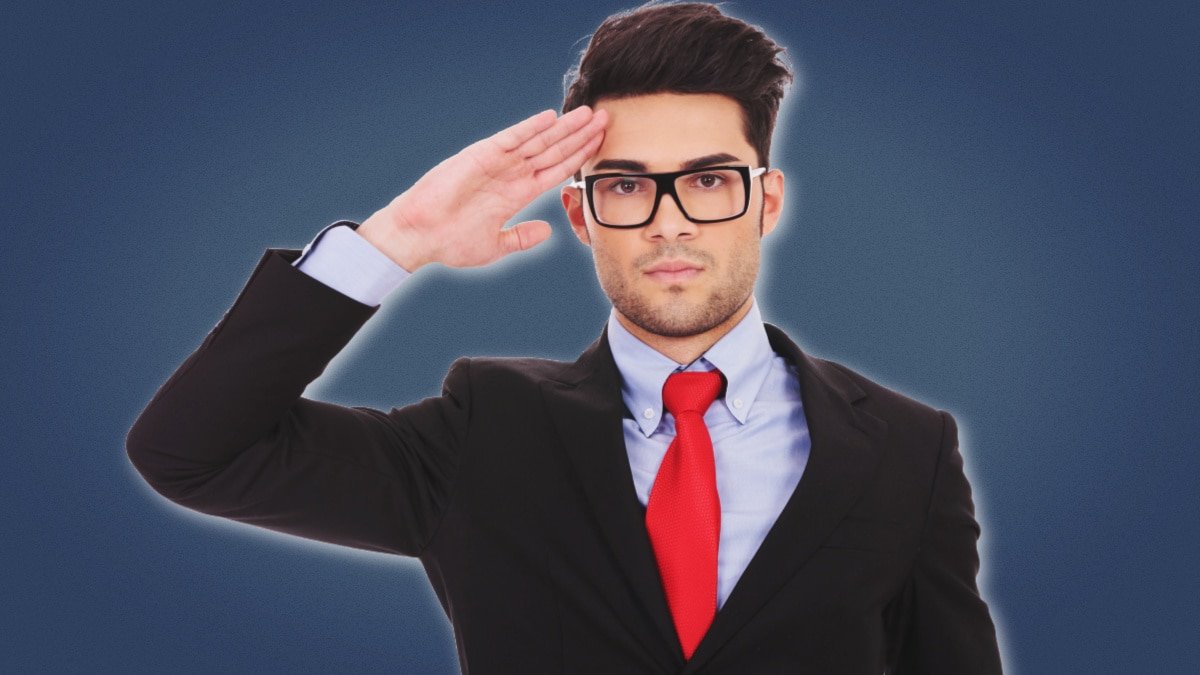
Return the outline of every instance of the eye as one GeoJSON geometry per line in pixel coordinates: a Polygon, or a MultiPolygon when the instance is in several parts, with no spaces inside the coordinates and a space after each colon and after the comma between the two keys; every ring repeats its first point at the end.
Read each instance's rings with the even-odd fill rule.
{"type": "Polygon", "coordinates": [[[626,196],[635,194],[645,188],[642,181],[631,178],[615,178],[607,185],[606,190],[619,196],[626,196]]]}
{"type": "Polygon", "coordinates": [[[708,189],[713,189],[718,188],[724,185],[727,179],[722,175],[718,173],[700,173],[693,176],[692,183],[697,187],[708,189]]]}

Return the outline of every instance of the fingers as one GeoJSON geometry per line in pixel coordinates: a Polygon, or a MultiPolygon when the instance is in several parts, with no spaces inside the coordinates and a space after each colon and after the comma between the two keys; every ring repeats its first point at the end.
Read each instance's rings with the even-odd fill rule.
{"type": "Polygon", "coordinates": [[[514,125],[493,134],[491,138],[500,148],[507,152],[519,147],[530,139],[549,128],[559,119],[551,108],[536,114],[514,125]]]}
{"type": "Polygon", "coordinates": [[[597,135],[601,136],[608,119],[606,111],[600,110],[593,115],[587,125],[583,126],[576,132],[566,137],[537,156],[526,160],[535,171],[539,171],[558,164],[569,158],[597,135]]]}
{"type": "Polygon", "coordinates": [[[575,173],[590,156],[594,154],[601,144],[604,137],[604,133],[597,133],[584,143],[585,144],[564,160],[535,173],[535,177],[539,190],[544,191],[567,179],[575,173]]]}
{"type": "Polygon", "coordinates": [[[539,155],[589,122],[593,115],[590,106],[580,106],[559,117],[553,125],[526,141],[517,149],[516,154],[523,158],[532,158],[539,155]]]}
{"type": "Polygon", "coordinates": [[[526,221],[507,229],[503,229],[498,232],[500,248],[506,255],[515,252],[532,248],[549,238],[551,234],[551,227],[546,221],[526,221]]]}

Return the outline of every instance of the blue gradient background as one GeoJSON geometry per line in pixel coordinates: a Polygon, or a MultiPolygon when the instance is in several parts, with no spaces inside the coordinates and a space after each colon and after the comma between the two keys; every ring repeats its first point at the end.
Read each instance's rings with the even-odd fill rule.
{"type": "MultiPolygon", "coordinates": [[[[416,561],[328,546],[190,513],[158,497],[138,478],[125,457],[124,434],[156,389],[223,316],[266,247],[301,247],[324,225],[338,218],[364,219],[440,160],[470,142],[562,100],[561,77],[599,20],[628,4],[507,2],[472,5],[116,2],[14,4],[0,26],[2,219],[4,471],[0,472],[0,671],[457,672],[450,629],[416,561]]],[[[1193,673],[1200,658],[1197,419],[1199,358],[1197,282],[1198,14],[1192,4],[1101,3],[767,3],[746,1],[727,7],[788,46],[801,78],[781,115],[772,160],[788,174],[788,207],[779,229],[768,238],[758,295],[766,319],[787,329],[806,348],[955,414],[984,532],[982,587],[998,622],[1008,673],[1193,673]]],[[[345,404],[387,408],[437,393],[449,362],[459,355],[518,354],[571,358],[598,335],[607,312],[587,250],[573,239],[552,193],[526,212],[554,223],[555,237],[541,248],[480,271],[429,269],[392,297],[307,395],[345,404]]]]}

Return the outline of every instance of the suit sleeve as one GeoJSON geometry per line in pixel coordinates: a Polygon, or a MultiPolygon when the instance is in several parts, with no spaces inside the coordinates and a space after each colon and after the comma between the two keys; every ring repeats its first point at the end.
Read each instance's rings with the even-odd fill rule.
{"type": "Polygon", "coordinates": [[[978,589],[976,579],[980,564],[976,544],[982,530],[975,518],[971,488],[965,475],[963,459],[959,450],[957,426],[952,415],[939,410],[943,424],[942,438],[927,518],[915,564],[905,592],[907,630],[895,673],[902,675],[953,675],[967,673],[974,675],[1000,674],[1002,670],[995,629],[989,610],[978,589]]]}
{"type": "Polygon", "coordinates": [[[302,397],[303,391],[379,308],[363,304],[321,283],[292,265],[301,252],[289,249],[268,249],[235,302],[198,347],[156,393],[128,432],[126,450],[134,467],[159,495],[190,509],[294,535],[356,548],[418,556],[429,542],[448,503],[470,419],[470,361],[464,358],[452,363],[440,395],[385,412],[365,407],[345,407],[302,397]]]}

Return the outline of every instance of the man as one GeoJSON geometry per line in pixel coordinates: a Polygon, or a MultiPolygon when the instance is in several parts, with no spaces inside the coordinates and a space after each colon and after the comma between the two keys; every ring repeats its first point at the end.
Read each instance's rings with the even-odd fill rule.
{"type": "Polygon", "coordinates": [[[165,497],[199,511],[335,544],[418,557],[453,625],[462,669],[474,673],[999,673],[994,626],[976,586],[978,526],[951,415],[890,391],[843,366],[805,354],[780,329],[762,322],[753,296],[762,239],[777,227],[784,198],[784,174],[767,166],[770,137],[789,71],[778,59],[781,49],[755,28],[701,4],[649,5],[605,20],[588,43],[559,116],[546,110],[471,146],[441,163],[361,225],[340,221],[323,230],[304,251],[269,249],[229,312],[159,391],[128,434],[128,455],[141,474],[165,497]],[[426,265],[479,266],[537,245],[551,234],[545,221],[503,225],[536,196],[574,176],[560,194],[574,233],[593,253],[598,279],[614,308],[599,338],[573,364],[539,359],[460,358],[450,368],[441,395],[386,412],[308,400],[300,395],[404,279],[426,265]]]}

